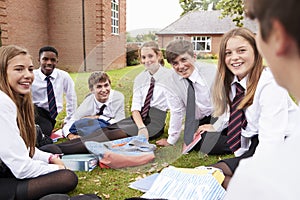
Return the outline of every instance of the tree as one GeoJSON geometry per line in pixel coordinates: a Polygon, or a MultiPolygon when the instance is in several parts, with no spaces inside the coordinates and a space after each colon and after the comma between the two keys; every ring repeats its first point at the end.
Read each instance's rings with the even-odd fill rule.
{"type": "Polygon", "coordinates": [[[181,14],[181,16],[185,14],[190,11],[197,10],[208,10],[210,4],[211,6],[212,4],[211,8],[212,10],[216,10],[216,7],[217,3],[221,0],[179,0],[180,6],[182,7],[183,11],[181,14]]]}
{"type": "Polygon", "coordinates": [[[221,18],[223,18],[227,16],[231,17],[233,22],[235,22],[237,27],[242,27],[243,25],[242,21],[244,18],[243,13],[244,15],[244,5],[243,0],[222,0],[218,2],[216,7],[217,9],[222,11],[222,15],[221,18]]]}
{"type": "Polygon", "coordinates": [[[126,32],[126,41],[129,42],[134,42],[134,39],[129,32],[126,32]]]}
{"type": "Polygon", "coordinates": [[[212,4],[212,10],[221,10],[222,12],[221,18],[228,16],[233,19],[231,20],[236,23],[236,26],[242,27],[243,25],[242,21],[244,18],[243,13],[244,15],[244,5],[243,0],[179,0],[179,3],[183,10],[181,14],[181,16],[185,14],[190,11],[197,10],[208,10],[210,4],[211,6],[212,4]]]}
{"type": "Polygon", "coordinates": [[[179,0],[179,3],[183,10],[183,13],[182,11],[181,16],[189,12],[190,11],[192,11],[198,9],[197,7],[197,3],[195,2],[193,1],[195,0],[179,0]]]}

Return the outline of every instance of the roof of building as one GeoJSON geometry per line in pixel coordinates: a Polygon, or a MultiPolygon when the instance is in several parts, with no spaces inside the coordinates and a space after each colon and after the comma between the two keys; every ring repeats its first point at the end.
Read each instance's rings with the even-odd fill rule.
{"type": "MultiPolygon", "coordinates": [[[[230,17],[226,17],[220,20],[221,11],[217,10],[218,11],[202,11],[196,10],[198,11],[192,11],[187,13],[166,27],[162,29],[156,33],[157,35],[172,34],[223,34],[232,29],[237,27],[230,17]]],[[[244,19],[243,21],[244,27],[248,28],[254,32],[257,32],[257,27],[255,22],[249,19],[244,19]]]]}

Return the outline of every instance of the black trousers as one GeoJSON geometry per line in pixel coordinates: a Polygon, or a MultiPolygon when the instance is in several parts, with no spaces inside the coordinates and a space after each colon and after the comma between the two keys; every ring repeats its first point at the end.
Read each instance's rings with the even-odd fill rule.
{"type": "MultiPolygon", "coordinates": [[[[145,120],[144,119],[144,124],[146,125],[149,135],[149,139],[153,139],[157,138],[163,134],[164,130],[166,116],[166,112],[153,107],[151,107],[147,116],[145,120]]],[[[132,117],[128,117],[114,124],[107,126],[108,130],[119,129],[123,130],[128,136],[136,136],[138,133],[138,129],[132,117]]]]}
{"type": "Polygon", "coordinates": [[[202,138],[198,144],[197,144],[193,150],[200,151],[205,154],[212,155],[218,155],[229,154],[233,153],[229,147],[229,146],[227,143],[227,128],[220,132],[211,132],[207,133],[207,132],[202,134],[202,138]]]}
{"type": "MultiPolygon", "coordinates": [[[[129,117],[117,123],[110,125],[105,128],[100,129],[94,132],[89,135],[83,137],[57,144],[53,144],[42,146],[40,149],[47,152],[56,153],[72,154],[85,153],[89,153],[84,144],[87,141],[91,141],[102,142],[119,139],[131,136],[134,136],[138,134],[138,129],[134,121],[129,117]]],[[[145,120],[144,123],[147,127],[149,134],[150,140],[160,136],[163,133],[165,124],[166,112],[155,108],[150,108],[148,115],[145,120]]]]}
{"type": "Polygon", "coordinates": [[[50,115],[49,111],[46,110],[42,108],[38,107],[35,104],[35,123],[39,125],[42,130],[43,134],[50,136],[54,128],[56,121],[57,120],[52,119],[50,115]]]}

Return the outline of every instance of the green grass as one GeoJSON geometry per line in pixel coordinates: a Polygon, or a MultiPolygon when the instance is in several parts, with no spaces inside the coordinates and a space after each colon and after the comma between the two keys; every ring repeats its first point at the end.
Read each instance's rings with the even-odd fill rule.
{"type": "MultiPolygon", "coordinates": [[[[76,172],[79,178],[79,183],[76,189],[70,193],[71,196],[84,193],[95,193],[104,199],[122,199],[137,196],[144,194],[136,190],[131,189],[128,187],[129,183],[134,181],[139,178],[143,177],[152,173],[161,171],[165,166],[172,165],[178,167],[194,167],[204,165],[209,165],[214,163],[221,159],[232,157],[232,155],[222,156],[212,156],[202,155],[197,152],[192,152],[187,155],[182,155],[181,150],[183,139],[182,136],[175,146],[165,147],[158,147],[155,153],[156,156],[155,161],[144,166],[123,169],[119,170],[107,169],[101,169],[97,166],[92,172],[76,172]]],[[[132,89],[134,77],[144,69],[140,64],[139,66],[127,67],[123,69],[107,71],[112,81],[112,88],[121,91],[125,96],[126,116],[130,116],[130,105],[132,93],[132,89]]],[[[90,73],[75,73],[71,74],[76,86],[76,90],[78,98],[78,104],[80,104],[85,96],[85,95],[89,93],[87,82],[90,73]]],[[[65,115],[65,111],[59,114],[57,128],[61,126],[62,120],[65,115]]],[[[167,132],[168,124],[166,124],[165,134],[161,137],[167,137],[167,132]]]]}

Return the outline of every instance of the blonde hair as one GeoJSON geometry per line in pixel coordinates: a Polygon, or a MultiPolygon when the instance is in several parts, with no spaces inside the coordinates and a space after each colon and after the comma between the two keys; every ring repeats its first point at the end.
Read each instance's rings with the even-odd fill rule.
{"type": "MultiPolygon", "coordinates": [[[[26,49],[13,45],[5,46],[0,48],[0,90],[7,94],[17,106],[17,122],[21,137],[22,137],[26,145],[29,149],[29,156],[32,157],[35,151],[36,137],[35,129],[34,112],[34,106],[33,106],[31,93],[25,94],[26,95],[19,94],[12,90],[9,84],[8,80],[7,69],[9,61],[16,56],[21,55],[29,55],[26,49]]],[[[10,134],[9,132],[5,134],[10,134]]]]}
{"type": "Polygon", "coordinates": [[[262,58],[258,51],[256,44],[254,35],[249,29],[245,28],[236,28],[226,33],[223,37],[220,44],[218,66],[218,72],[215,79],[215,83],[213,87],[213,93],[212,98],[213,96],[214,111],[213,116],[219,116],[226,112],[228,107],[231,103],[229,95],[231,90],[231,84],[235,75],[227,68],[225,61],[225,53],[228,40],[233,37],[238,36],[243,38],[248,41],[252,48],[255,56],[254,61],[253,67],[249,70],[248,75],[247,88],[247,92],[244,98],[239,105],[237,109],[245,109],[252,104],[258,81],[262,72],[264,68],[262,58]]]}

